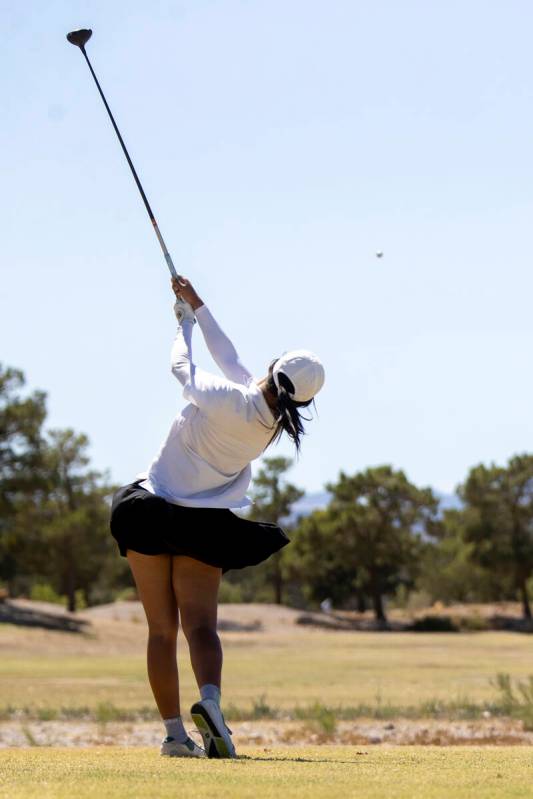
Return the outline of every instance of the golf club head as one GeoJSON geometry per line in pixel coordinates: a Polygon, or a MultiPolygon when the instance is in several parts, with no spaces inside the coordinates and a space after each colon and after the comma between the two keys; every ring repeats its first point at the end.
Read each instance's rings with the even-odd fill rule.
{"type": "Polygon", "coordinates": [[[80,29],[68,33],[66,37],[69,42],[79,47],[83,50],[86,43],[92,35],[92,30],[88,29],[80,29]]]}

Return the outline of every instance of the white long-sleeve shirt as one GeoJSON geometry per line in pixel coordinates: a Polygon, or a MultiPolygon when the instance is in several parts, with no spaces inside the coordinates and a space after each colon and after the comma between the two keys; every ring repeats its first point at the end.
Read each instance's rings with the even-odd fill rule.
{"type": "Polygon", "coordinates": [[[142,487],[176,504],[194,507],[241,508],[252,504],[246,494],[251,478],[251,462],[261,454],[272,436],[276,425],[274,417],[256,380],[241,362],[233,345],[217,324],[207,307],[203,304],[196,312],[196,317],[212,357],[226,378],[218,377],[196,367],[192,357],[192,340],[193,322],[185,321],[178,329],[171,353],[172,372],[184,387],[182,396],[190,401],[173,422],[167,437],[147,472],[138,476],[142,487]]]}

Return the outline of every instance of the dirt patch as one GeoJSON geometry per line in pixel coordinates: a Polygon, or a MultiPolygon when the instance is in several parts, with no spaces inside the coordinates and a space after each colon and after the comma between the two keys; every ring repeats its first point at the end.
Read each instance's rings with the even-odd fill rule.
{"type": "MultiPolygon", "coordinates": [[[[6,654],[29,655],[46,655],[60,652],[65,655],[108,655],[143,654],[146,647],[147,625],[143,608],[140,602],[120,602],[95,607],[69,615],[63,607],[47,603],[18,599],[8,601],[26,613],[54,615],[59,623],[55,626],[0,625],[2,652],[6,654]],[[73,617],[82,629],[74,634],[68,632],[63,622],[73,617]]],[[[262,641],[269,636],[282,636],[309,635],[309,631],[295,624],[300,611],[280,606],[267,604],[231,605],[219,605],[219,629],[225,642],[234,641],[262,641]]],[[[182,634],[180,630],[180,640],[183,646],[182,634]]]]}
{"type": "MultiPolygon", "coordinates": [[[[396,609],[390,610],[387,623],[377,622],[372,611],[361,613],[354,611],[304,611],[274,604],[219,604],[219,629],[223,631],[240,632],[292,633],[300,627],[344,631],[410,631],[414,623],[428,616],[449,621],[450,625],[458,630],[500,630],[533,631],[533,626],[522,619],[520,603],[500,603],[445,606],[441,603],[415,611],[396,609]]],[[[76,614],[78,618],[88,620],[145,622],[145,617],[141,603],[123,601],[91,608],[76,614]]]]}
{"type": "MultiPolygon", "coordinates": [[[[259,630],[270,631],[293,627],[301,611],[287,607],[270,604],[251,604],[220,604],[218,611],[218,621],[220,630],[245,631],[254,631],[259,630]]],[[[141,603],[133,601],[129,602],[122,601],[87,609],[76,614],[81,618],[89,620],[103,620],[145,622],[144,610],[141,603]]]]}
{"type": "MultiPolygon", "coordinates": [[[[310,723],[289,721],[232,722],[233,738],[236,745],[292,745],[296,746],[330,744],[362,746],[371,745],[533,745],[533,732],[525,731],[521,722],[503,719],[472,722],[414,721],[399,720],[382,724],[372,721],[340,722],[333,733],[327,734],[310,723]]],[[[11,721],[0,724],[0,748],[44,746],[86,747],[100,745],[141,746],[158,746],[164,734],[161,722],[109,723],[38,721],[27,722],[11,721]]],[[[185,725],[199,741],[193,724],[185,725]]]]}
{"type": "MultiPolygon", "coordinates": [[[[533,627],[522,620],[520,603],[505,602],[486,604],[460,604],[445,606],[441,603],[418,610],[390,609],[387,624],[376,622],[372,610],[361,613],[354,611],[331,610],[327,612],[305,611],[273,604],[219,604],[219,627],[221,631],[242,632],[292,632],[300,626],[311,628],[337,630],[379,631],[383,629],[397,631],[409,630],[416,621],[426,617],[448,619],[460,629],[470,630],[483,629],[533,631],[533,627]]],[[[23,599],[11,599],[0,603],[0,620],[9,621],[1,618],[1,608],[11,608],[11,613],[23,619],[44,619],[50,629],[83,628],[86,624],[99,621],[140,623],[145,624],[145,614],[141,603],[137,601],[122,601],[96,606],[71,614],[60,605],[23,599]]],[[[11,623],[18,623],[14,617],[11,623]]]]}

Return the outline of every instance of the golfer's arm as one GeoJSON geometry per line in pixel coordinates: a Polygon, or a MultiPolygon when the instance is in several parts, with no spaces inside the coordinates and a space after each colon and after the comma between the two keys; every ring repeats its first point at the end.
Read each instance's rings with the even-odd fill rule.
{"type": "Polygon", "coordinates": [[[248,369],[243,365],[233,344],[220,327],[204,303],[196,311],[196,318],[201,329],[207,346],[215,362],[227,379],[240,384],[245,384],[253,377],[248,369]]]}
{"type": "Polygon", "coordinates": [[[185,386],[191,379],[194,369],[192,362],[192,337],[193,323],[190,321],[185,321],[178,329],[171,351],[171,371],[181,384],[185,386]]]}

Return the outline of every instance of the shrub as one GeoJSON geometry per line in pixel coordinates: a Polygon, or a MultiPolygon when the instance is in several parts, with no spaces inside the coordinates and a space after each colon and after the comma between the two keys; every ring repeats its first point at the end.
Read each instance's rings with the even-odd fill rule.
{"type": "Polygon", "coordinates": [[[510,675],[506,673],[498,673],[493,684],[499,692],[500,696],[500,705],[504,713],[514,718],[520,719],[523,723],[526,730],[533,731],[533,675],[530,675],[527,681],[518,681],[513,685],[510,675]]]}
{"type": "Polygon", "coordinates": [[[226,580],[222,580],[219,591],[219,603],[232,603],[234,604],[243,602],[242,587],[238,584],[232,584],[226,580]]]}
{"type": "Polygon", "coordinates": [[[458,626],[450,616],[430,615],[426,615],[414,621],[411,627],[411,630],[417,632],[458,632],[458,626]]]}
{"type": "Polygon", "coordinates": [[[491,628],[487,619],[477,614],[475,615],[467,616],[463,617],[458,620],[459,627],[462,632],[470,632],[485,631],[491,628]]]}
{"type": "Polygon", "coordinates": [[[65,606],[65,597],[58,594],[50,584],[46,583],[36,583],[31,587],[30,594],[30,599],[35,601],[49,602],[65,606]]]}
{"type": "Polygon", "coordinates": [[[118,591],[115,595],[115,601],[138,601],[139,599],[137,591],[134,587],[128,587],[118,591]]]}
{"type": "Polygon", "coordinates": [[[100,702],[97,706],[94,713],[95,719],[98,723],[103,724],[114,721],[124,720],[124,712],[115,706],[110,702],[100,702]]]}
{"type": "MultiPolygon", "coordinates": [[[[34,601],[50,602],[65,607],[67,606],[67,597],[64,595],[59,595],[51,585],[47,583],[36,583],[31,586],[29,598],[34,601]]],[[[77,611],[87,607],[82,589],[75,591],[75,598],[77,611]]]]}
{"type": "Polygon", "coordinates": [[[274,716],[274,712],[270,705],[266,702],[266,695],[262,694],[259,698],[254,700],[253,702],[252,719],[270,718],[274,716]]]}
{"type": "Polygon", "coordinates": [[[41,721],[49,721],[57,719],[58,715],[58,710],[53,708],[42,707],[37,709],[37,718],[41,721]]]}
{"type": "Polygon", "coordinates": [[[304,719],[312,722],[311,727],[321,733],[330,736],[335,733],[336,725],[336,718],[339,713],[339,711],[316,700],[313,704],[304,708],[297,708],[294,714],[296,718],[304,719]]]}

